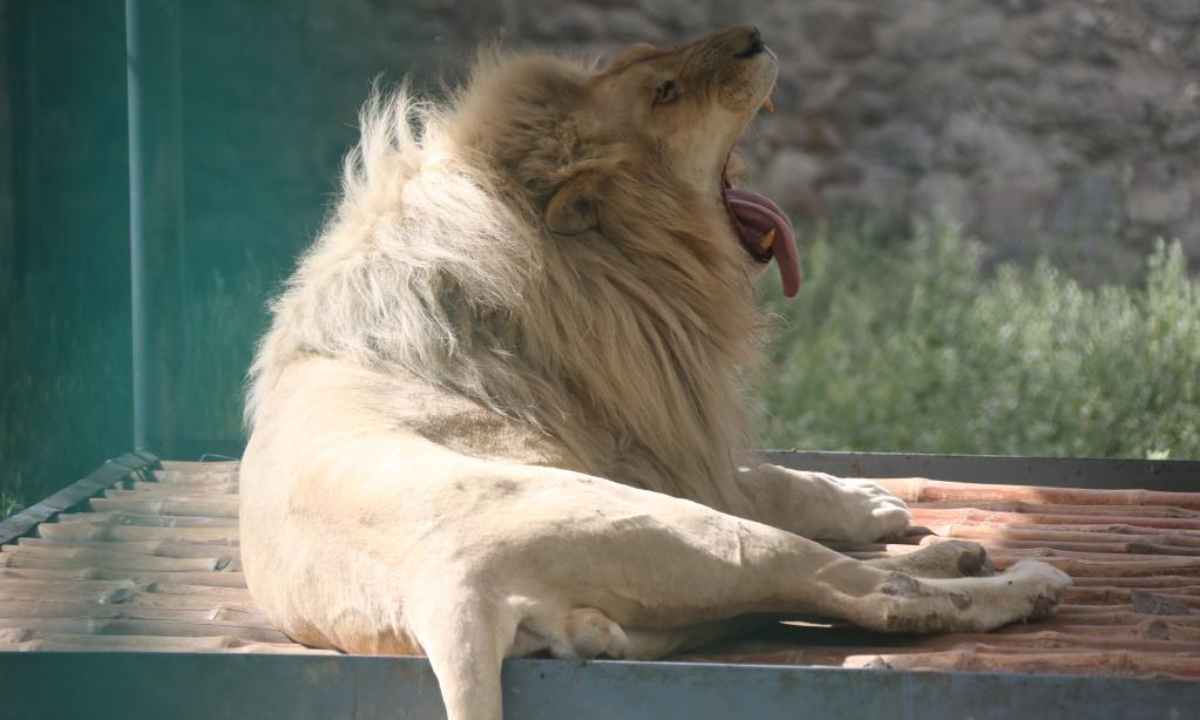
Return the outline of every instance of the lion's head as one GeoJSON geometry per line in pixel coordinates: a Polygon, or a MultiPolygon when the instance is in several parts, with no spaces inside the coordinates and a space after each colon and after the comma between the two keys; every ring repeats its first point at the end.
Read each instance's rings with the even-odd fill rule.
{"type": "Polygon", "coordinates": [[[638,44],[597,69],[542,56],[522,56],[504,61],[486,56],[459,107],[460,143],[478,154],[542,221],[549,234],[564,237],[598,234],[613,240],[644,239],[645,228],[673,228],[674,241],[690,242],[701,255],[724,254],[736,237],[746,252],[740,256],[762,266],[776,258],[788,297],[798,290],[800,276],[793,227],[785,214],[767,198],[732,186],[729,170],[735,142],[761,107],[768,106],[779,65],[756,28],[741,26],[719,31],[686,46],[670,50],[638,44]],[[646,218],[646,213],[669,217],[646,218]]]}

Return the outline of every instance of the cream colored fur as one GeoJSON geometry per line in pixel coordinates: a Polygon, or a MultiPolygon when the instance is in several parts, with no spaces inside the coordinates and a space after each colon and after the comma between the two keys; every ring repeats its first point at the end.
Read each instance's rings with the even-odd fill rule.
{"type": "Polygon", "coordinates": [[[755,363],[762,328],[751,291],[759,268],[735,239],[720,198],[720,182],[733,144],[775,82],[776,62],[746,28],[730,28],[673,52],[639,46],[601,70],[549,57],[486,53],[470,82],[446,105],[421,104],[404,94],[370,101],[362,116],[362,142],[347,160],[342,203],[274,306],[275,319],[255,362],[246,418],[253,431],[243,464],[241,521],[244,569],[255,600],[280,628],[301,642],[360,653],[426,653],[434,666],[451,720],[499,720],[501,659],[543,650],[560,657],[653,658],[728,633],[752,612],[834,615],[878,630],[985,630],[1050,610],[1068,581],[1044,563],[1024,562],[998,577],[960,577],[985,566],[982,550],[970,544],[944,544],[902,561],[859,564],[803,538],[867,541],[904,530],[911,518],[903,504],[874,483],[785,470],[753,460],[740,374],[755,363]]]}

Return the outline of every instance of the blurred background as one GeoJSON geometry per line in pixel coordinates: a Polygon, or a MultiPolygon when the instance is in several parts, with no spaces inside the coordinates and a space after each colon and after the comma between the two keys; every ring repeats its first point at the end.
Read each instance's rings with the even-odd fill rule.
{"type": "MultiPolygon", "coordinates": [[[[738,21],[756,23],[782,61],[776,113],[761,117],[743,142],[751,184],[790,210],[803,236],[806,282],[797,300],[785,304],[766,280],[763,298],[779,317],[770,366],[759,371],[764,414],[763,446],[1042,455],[1200,458],[1200,50],[1200,3],[1195,0],[515,0],[458,3],[445,0],[179,0],[178,85],[183,220],[177,305],[171,305],[172,400],[189,447],[236,453],[244,372],[266,320],[265,303],[316,233],[335,196],[339,160],[355,140],[356,112],[375,76],[391,84],[407,76],[429,94],[459,77],[472,47],[488,38],[580,56],[605,56],[634,41],[672,46],[738,21]]],[[[121,0],[0,0],[0,517],[57,489],[133,446],[130,311],[130,162],[125,6],[121,0]]]]}

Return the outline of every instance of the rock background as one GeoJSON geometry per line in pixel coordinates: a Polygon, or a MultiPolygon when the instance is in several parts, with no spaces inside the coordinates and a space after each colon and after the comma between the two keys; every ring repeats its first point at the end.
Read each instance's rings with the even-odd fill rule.
{"type": "MultiPolygon", "coordinates": [[[[1079,277],[1133,279],[1157,237],[1181,239],[1195,267],[1200,267],[1200,0],[710,0],[181,0],[186,230],[190,277],[235,276],[245,268],[263,268],[267,279],[281,275],[318,230],[337,184],[339,159],[354,141],[356,113],[374,76],[391,83],[412,74],[418,87],[436,87],[439,78],[455,75],[478,42],[491,38],[578,55],[609,55],[633,42],[677,45],[729,24],[755,22],[782,60],[776,113],[762,116],[744,140],[752,184],[787,206],[798,220],[884,214],[904,223],[939,212],[960,220],[1001,259],[1027,260],[1046,253],[1079,277]]],[[[127,248],[122,1],[118,0],[0,0],[0,89],[0,285],[13,276],[85,276],[122,308],[127,248]]]]}
{"type": "Polygon", "coordinates": [[[1083,273],[1128,275],[1159,237],[1179,238],[1193,261],[1200,261],[1200,0],[826,0],[747,2],[618,0],[508,1],[482,21],[502,28],[503,37],[517,42],[605,53],[637,39],[670,46],[731,23],[755,22],[782,60],[776,114],[763,117],[745,143],[753,182],[801,216],[839,218],[849,213],[881,212],[904,221],[941,212],[961,221],[1001,258],[1027,259],[1042,252],[1083,273]]]}

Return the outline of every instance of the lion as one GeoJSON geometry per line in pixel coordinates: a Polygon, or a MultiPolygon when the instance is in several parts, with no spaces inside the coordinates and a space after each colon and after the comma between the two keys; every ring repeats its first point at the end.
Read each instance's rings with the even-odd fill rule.
{"type": "Polygon", "coordinates": [[[502,659],[543,652],[559,658],[656,658],[712,640],[765,617],[827,616],[886,632],[982,631],[1049,613],[1070,580],[1048,564],[1025,560],[994,576],[978,544],[942,543],[901,558],[862,562],[830,550],[813,540],[867,541],[904,532],[912,520],[905,504],[876,483],[765,465],[751,451],[746,369],[756,366],[766,326],[754,298],[755,280],[773,260],[789,296],[801,282],[794,229],[781,210],[764,197],[738,187],[733,145],[771,95],[778,61],[754,27],[732,27],[675,50],[637,45],[602,67],[545,55],[484,50],[468,81],[444,103],[419,102],[403,89],[388,99],[375,92],[361,115],[361,142],[346,160],[340,205],[273,306],[273,320],[252,368],[246,415],[251,434],[242,465],[241,532],[244,571],[254,600],[281,630],[301,643],[360,654],[427,654],[451,720],[500,720],[502,659]]]}

